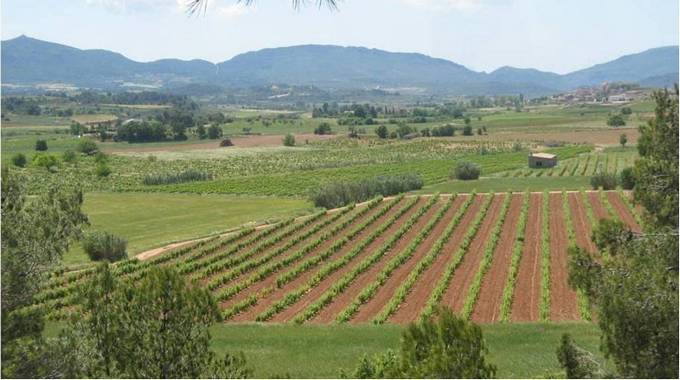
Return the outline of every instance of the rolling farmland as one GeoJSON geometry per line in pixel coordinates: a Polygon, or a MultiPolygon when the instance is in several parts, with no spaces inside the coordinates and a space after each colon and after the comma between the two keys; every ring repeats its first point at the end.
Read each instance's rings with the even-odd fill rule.
{"type": "MultiPolygon", "coordinates": [[[[588,300],[571,289],[567,282],[567,247],[577,245],[598,256],[588,237],[598,218],[617,218],[636,231],[641,231],[641,219],[623,192],[553,192],[548,193],[490,193],[422,196],[402,196],[375,200],[359,205],[312,214],[257,228],[244,228],[232,234],[196,241],[142,261],[131,259],[113,265],[115,275],[136,282],[155,265],[169,265],[213,293],[227,323],[253,322],[326,324],[333,323],[407,323],[429,315],[440,305],[447,306],[463,316],[479,323],[510,321],[565,321],[590,319],[588,300]]],[[[59,319],[77,310],[75,299],[79,286],[95,272],[92,266],[68,272],[54,273],[32,307],[46,306],[51,318],[59,319]]]]}

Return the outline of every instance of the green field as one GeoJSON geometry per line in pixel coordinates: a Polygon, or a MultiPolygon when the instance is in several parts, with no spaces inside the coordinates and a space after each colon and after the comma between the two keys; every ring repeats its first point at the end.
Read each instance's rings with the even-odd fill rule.
{"type": "MultiPolygon", "coordinates": [[[[90,220],[91,229],[110,232],[128,239],[128,253],[132,255],[147,249],[174,242],[210,235],[228,230],[246,223],[269,221],[310,212],[312,207],[307,201],[291,198],[247,197],[216,195],[169,194],[159,193],[89,193],[85,194],[84,209],[90,220]]],[[[64,264],[68,265],[89,262],[89,258],[82,250],[79,244],[74,244],[64,258],[64,264]]]]}
{"type": "MultiPolygon", "coordinates": [[[[400,337],[403,327],[394,325],[339,325],[325,326],[303,325],[252,325],[218,324],[211,328],[213,349],[219,354],[243,352],[255,378],[280,377],[307,378],[338,378],[344,373],[350,376],[362,356],[382,353],[389,349],[398,350],[400,337]]],[[[565,377],[556,358],[555,352],[563,333],[569,333],[581,347],[593,353],[600,362],[605,362],[599,350],[599,328],[594,323],[520,323],[485,325],[481,326],[489,349],[489,361],[497,367],[497,378],[556,378],[565,377]]],[[[49,322],[44,333],[48,336],[56,336],[64,322],[49,322]]]]}

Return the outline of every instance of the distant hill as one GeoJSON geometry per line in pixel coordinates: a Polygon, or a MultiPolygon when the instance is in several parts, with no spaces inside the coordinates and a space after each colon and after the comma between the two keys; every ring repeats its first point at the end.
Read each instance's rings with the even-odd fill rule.
{"type": "Polygon", "coordinates": [[[42,83],[67,83],[82,87],[112,89],[137,85],[170,88],[190,88],[197,85],[232,87],[264,86],[283,83],[295,86],[314,86],[327,90],[368,90],[378,88],[409,92],[476,95],[481,94],[511,94],[522,93],[530,95],[547,94],[610,81],[626,81],[651,86],[667,86],[678,80],[678,46],[671,46],[652,49],[564,75],[530,69],[503,67],[490,73],[476,72],[456,63],[415,53],[394,53],[376,49],[327,45],[306,45],[267,49],[241,54],[227,61],[216,64],[201,60],[166,59],[145,63],[133,61],[120,54],[104,50],[84,50],[22,36],[2,42],[2,84],[31,85],[42,83]]]}

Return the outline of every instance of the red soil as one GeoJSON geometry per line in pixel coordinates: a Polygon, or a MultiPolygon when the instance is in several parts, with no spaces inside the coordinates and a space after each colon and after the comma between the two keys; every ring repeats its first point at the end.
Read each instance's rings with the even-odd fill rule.
{"type": "Polygon", "coordinates": [[[569,245],[566,222],[564,218],[563,201],[561,193],[550,193],[549,204],[550,209],[549,216],[550,222],[549,226],[550,234],[550,294],[551,302],[550,319],[554,321],[569,320],[576,320],[580,319],[578,310],[576,292],[568,285],[568,255],[567,250],[569,245]]]}
{"type": "Polygon", "coordinates": [[[441,304],[452,309],[457,313],[461,311],[464,305],[468,290],[479,268],[479,264],[483,256],[484,247],[493,228],[500,215],[499,211],[504,200],[505,194],[497,194],[494,198],[482,222],[480,227],[459,266],[456,270],[450,283],[441,300],[441,304]]]}
{"type": "MultiPolygon", "coordinates": [[[[277,315],[273,319],[274,322],[287,322],[294,318],[298,313],[302,312],[317,299],[327,290],[332,287],[335,283],[345,276],[346,272],[350,271],[360,264],[363,259],[369,256],[384,243],[382,243],[374,248],[365,250],[353,260],[350,264],[335,272],[324,280],[296,303],[277,315]]],[[[425,226],[434,216],[437,212],[445,203],[440,200],[423,215],[416,222],[396,243],[394,247],[384,256],[390,256],[395,254],[410,244],[413,239],[425,226]]],[[[389,238],[392,234],[386,234],[380,237],[384,238],[383,242],[389,238]]],[[[370,268],[376,268],[375,264],[370,268]]]]}
{"type": "Polygon", "coordinates": [[[542,208],[542,195],[539,193],[531,193],[530,199],[524,244],[515,286],[514,293],[511,317],[512,321],[534,321],[538,320],[539,314],[539,306],[541,275],[541,244],[542,208]]]}
{"type": "Polygon", "coordinates": [[[608,219],[611,217],[607,211],[601,201],[598,192],[590,191],[586,193],[589,201],[594,214],[597,220],[604,219],[608,219]]]}
{"type": "Polygon", "coordinates": [[[597,249],[591,239],[592,232],[583,201],[584,201],[579,193],[572,193],[568,193],[568,200],[571,213],[571,218],[574,225],[574,232],[577,244],[580,247],[592,254],[596,253],[597,249]]]}
{"type": "Polygon", "coordinates": [[[393,323],[408,323],[416,320],[427,302],[438,281],[441,277],[449,262],[453,259],[453,255],[460,245],[462,239],[468,230],[472,221],[479,211],[481,207],[483,199],[483,195],[477,195],[472,203],[468,208],[464,216],[460,219],[459,223],[454,229],[448,240],[444,245],[440,254],[429,267],[425,270],[414,284],[412,289],[399,308],[391,317],[389,321],[393,323]]]}
{"type": "Polygon", "coordinates": [[[522,194],[514,194],[508,209],[508,214],[505,219],[490,267],[484,277],[477,301],[473,310],[471,319],[478,323],[486,323],[495,322],[499,320],[504,288],[506,283],[516,237],[517,226],[521,211],[523,198],[522,194]]]}
{"type": "MultiPolygon", "coordinates": [[[[328,305],[317,314],[310,322],[323,324],[332,322],[340,312],[341,313],[358,295],[363,289],[375,280],[385,265],[398,251],[393,249],[388,254],[384,256],[372,267],[357,277],[355,281],[340,294],[328,305]]],[[[451,208],[457,210],[463,202],[467,199],[468,195],[459,195],[451,208]]]]}
{"type": "Polygon", "coordinates": [[[638,233],[642,232],[642,229],[633,216],[628,208],[620,197],[618,193],[614,192],[607,192],[607,197],[614,210],[615,210],[621,220],[634,232],[638,233]]]}
{"type": "MultiPolygon", "coordinates": [[[[263,279],[250,285],[229,300],[220,303],[220,308],[225,309],[239,302],[256,292],[259,292],[276,285],[276,277],[280,274],[281,270],[272,273],[263,279]]],[[[353,223],[338,231],[338,236],[346,233],[355,226],[362,223],[387,205],[383,204],[376,207],[360,217],[356,219],[353,223]]],[[[300,262],[308,258],[323,252],[331,246],[334,242],[331,238],[318,246],[296,261],[300,262]]],[[[291,248],[291,250],[273,262],[280,262],[298,250],[291,248]]],[[[348,215],[341,218],[327,227],[330,229],[336,225],[342,222],[352,215],[348,215]]],[[[294,263],[290,265],[296,265],[294,263]]],[[[306,240],[304,243],[307,244],[306,240]]]]}
{"type": "MultiPolygon", "coordinates": [[[[295,279],[282,286],[281,288],[276,288],[271,292],[264,294],[253,307],[237,315],[232,320],[236,322],[253,321],[257,315],[263,312],[272,304],[284,298],[289,292],[293,291],[303,285],[317,273],[318,273],[325,264],[331,261],[343,256],[352,250],[353,242],[358,242],[363,240],[370,235],[373,231],[374,226],[379,226],[405,206],[405,199],[371,225],[366,228],[362,231],[343,247],[319,265],[303,273],[295,279]]],[[[386,231],[388,234],[396,232],[405,221],[426,203],[427,199],[423,198],[407,212],[395,221],[386,231]]],[[[385,238],[382,235],[366,248],[371,248],[377,243],[382,244],[385,238]]],[[[336,238],[342,238],[339,234],[336,238]]]]}

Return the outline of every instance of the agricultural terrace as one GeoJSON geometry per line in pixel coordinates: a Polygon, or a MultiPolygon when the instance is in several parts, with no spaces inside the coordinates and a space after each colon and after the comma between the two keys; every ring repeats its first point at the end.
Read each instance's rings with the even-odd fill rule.
{"type": "MultiPolygon", "coordinates": [[[[583,192],[517,193],[482,193],[422,196],[401,196],[374,200],[358,205],[316,213],[257,228],[246,227],[229,234],[207,238],[143,260],[131,259],[114,264],[114,273],[131,281],[139,281],[153,265],[173,266],[185,276],[210,290],[218,301],[225,321],[229,323],[254,322],[327,324],[334,323],[379,323],[404,324],[429,315],[440,305],[448,306],[466,318],[484,324],[507,321],[566,321],[591,320],[590,310],[585,296],[574,292],[567,283],[567,248],[571,245],[582,246],[594,255],[599,255],[587,238],[598,218],[618,218],[635,231],[641,231],[640,218],[625,192],[583,192]]],[[[75,311],[74,300],[78,288],[94,272],[91,266],[76,271],[54,273],[32,307],[47,306],[50,318],[59,319],[75,311]]]]}

